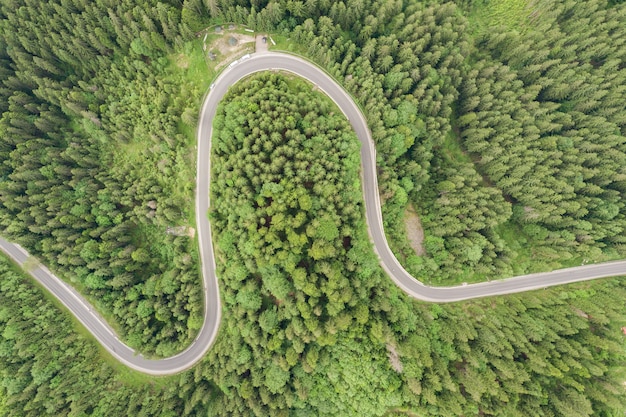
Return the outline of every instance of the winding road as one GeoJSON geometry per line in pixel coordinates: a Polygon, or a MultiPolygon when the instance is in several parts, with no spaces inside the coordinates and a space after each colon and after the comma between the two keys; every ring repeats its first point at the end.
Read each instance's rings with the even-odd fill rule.
{"type": "Polygon", "coordinates": [[[138,371],[154,375],[166,375],[180,372],[191,367],[203,357],[215,341],[221,320],[221,305],[212,244],[210,224],[206,215],[209,209],[210,159],[212,123],[218,104],[231,85],[253,73],[271,69],[288,71],[308,80],[331,97],[349,120],[361,144],[362,179],[366,216],[370,236],[382,267],[395,283],[410,296],[420,300],[432,302],[450,302],[534,290],[562,284],[613,276],[626,275],[626,260],[564,269],[551,272],[527,275],[483,283],[451,287],[429,287],[414,279],[399,263],[390,249],[384,234],[376,171],[376,151],[366,122],[358,107],[345,91],[324,72],[308,61],[286,54],[265,52],[246,57],[235,62],[222,72],[212,86],[203,104],[198,130],[198,147],[196,205],[196,217],[201,258],[205,308],[204,323],[196,339],[186,350],[169,358],[154,360],[145,358],[121,342],[113,330],[85,299],[70,286],[54,275],[44,266],[39,264],[20,246],[0,238],[0,249],[26,270],[42,285],[63,303],[78,320],[90,331],[107,351],[122,363],[138,371]]]}

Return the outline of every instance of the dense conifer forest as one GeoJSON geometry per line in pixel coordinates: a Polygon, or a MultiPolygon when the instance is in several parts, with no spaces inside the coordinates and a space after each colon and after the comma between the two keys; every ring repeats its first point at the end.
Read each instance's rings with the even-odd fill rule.
{"type": "Polygon", "coordinates": [[[3,74],[0,164],[0,221],[4,235],[21,243],[54,270],[58,270],[80,286],[119,327],[131,345],[161,355],[170,355],[191,341],[202,320],[196,246],[188,238],[164,234],[165,226],[186,224],[193,206],[193,138],[183,138],[178,128],[185,105],[196,102],[168,72],[166,56],[181,42],[179,10],[164,4],[138,6],[132,2],[70,2],[29,2],[2,2],[3,74]]]}
{"type": "MultiPolygon", "coordinates": [[[[364,110],[376,143],[385,229],[398,258],[420,281],[441,284],[498,277],[625,256],[626,132],[626,8],[621,1],[516,1],[460,0],[456,2],[379,0],[318,1],[146,0],[2,0],[0,14],[0,234],[18,242],[88,297],[130,345],[155,358],[172,355],[189,344],[203,323],[196,238],[165,233],[172,226],[194,227],[195,130],[200,102],[209,80],[195,79],[177,58],[200,47],[195,34],[213,23],[236,22],[274,34],[280,46],[297,51],[325,68],[350,92],[364,110]],[[424,227],[424,256],[417,256],[406,238],[404,212],[412,203],[424,227]]],[[[224,311],[218,342],[201,362],[186,373],[166,378],[149,378],[124,369],[104,353],[69,315],[4,258],[0,258],[0,416],[193,416],[212,415],[379,416],[383,415],[476,416],[620,416],[626,411],[626,340],[619,328],[626,326],[626,281],[610,279],[515,295],[444,305],[419,303],[407,298],[382,272],[373,253],[364,224],[357,141],[339,110],[320,92],[295,77],[263,73],[234,85],[217,112],[212,159],[212,221],[224,311]]]]}

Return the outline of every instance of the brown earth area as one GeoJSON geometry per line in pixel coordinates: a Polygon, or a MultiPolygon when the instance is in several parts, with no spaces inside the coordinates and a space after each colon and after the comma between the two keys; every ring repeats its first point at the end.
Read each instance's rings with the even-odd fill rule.
{"type": "Polygon", "coordinates": [[[218,34],[223,35],[204,46],[205,53],[209,56],[209,54],[215,54],[215,61],[219,63],[215,66],[215,70],[218,70],[222,67],[228,64],[234,59],[241,56],[245,53],[253,53],[255,50],[255,36],[251,33],[251,35],[239,33],[229,30],[223,30],[218,34]],[[232,38],[236,39],[237,43],[233,45],[228,41],[232,38]]]}
{"type": "Polygon", "coordinates": [[[216,49],[225,56],[235,53],[246,48],[246,46],[251,46],[246,43],[255,43],[255,37],[252,35],[248,35],[236,33],[229,33],[227,30],[222,37],[210,45],[210,49],[216,49]],[[237,44],[232,45],[228,42],[230,37],[237,39],[237,44]]]}
{"type": "Polygon", "coordinates": [[[422,256],[426,254],[423,246],[424,234],[422,226],[419,217],[414,208],[410,203],[405,211],[404,219],[405,227],[411,247],[413,248],[418,256],[422,256]]]}
{"type": "Polygon", "coordinates": [[[395,346],[387,342],[386,347],[387,351],[389,360],[391,365],[396,372],[401,374],[403,370],[403,366],[400,359],[399,355],[396,350],[395,346]]]}
{"type": "Polygon", "coordinates": [[[176,57],[176,66],[182,69],[187,69],[189,66],[189,60],[188,58],[185,54],[181,53],[176,57]]]}

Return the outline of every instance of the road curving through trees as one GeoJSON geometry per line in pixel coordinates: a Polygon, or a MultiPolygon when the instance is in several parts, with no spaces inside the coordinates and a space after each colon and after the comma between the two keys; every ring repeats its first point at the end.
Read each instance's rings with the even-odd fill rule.
{"type": "Polygon", "coordinates": [[[211,230],[207,215],[210,205],[210,161],[212,122],[219,102],[231,86],[243,78],[256,72],[268,70],[280,70],[287,71],[308,80],[326,93],[338,106],[348,119],[361,143],[362,184],[368,229],[373,246],[383,268],[393,281],[408,295],[419,300],[431,302],[451,302],[483,297],[521,292],[581,281],[626,274],[626,260],[564,269],[551,272],[520,276],[508,279],[453,287],[429,287],[414,279],[399,263],[389,247],[384,233],[376,173],[376,152],[365,118],[349,95],[326,73],[306,60],[288,54],[269,52],[252,55],[237,61],[224,70],[212,85],[203,103],[197,135],[198,139],[198,151],[196,187],[196,218],[200,251],[205,309],[204,322],[194,342],[184,351],[171,357],[162,359],[147,359],[120,341],[113,330],[85,299],[70,286],[50,272],[47,268],[29,260],[29,254],[19,246],[0,238],[0,249],[21,266],[27,266],[28,273],[63,303],[70,311],[94,336],[107,351],[122,363],[137,371],[154,375],[166,375],[181,372],[191,367],[203,357],[216,340],[221,319],[221,304],[211,236],[211,230]]]}

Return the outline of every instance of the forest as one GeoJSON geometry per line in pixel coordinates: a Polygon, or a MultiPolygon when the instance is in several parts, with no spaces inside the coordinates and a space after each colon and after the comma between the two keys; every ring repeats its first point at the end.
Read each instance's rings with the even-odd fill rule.
{"type": "MultiPolygon", "coordinates": [[[[149,356],[166,357],[187,347],[203,323],[197,244],[193,234],[167,234],[170,227],[194,228],[195,127],[202,96],[210,82],[186,66],[184,59],[202,50],[195,34],[214,23],[235,22],[288,39],[286,47],[308,57],[333,75],[363,107],[376,144],[386,234],[400,261],[421,281],[439,285],[476,280],[624,257],[626,98],[626,7],[620,1],[516,1],[460,0],[456,2],[376,1],[93,0],[13,0],[0,2],[0,234],[22,245],[89,298],[127,343],[149,356]],[[423,225],[425,255],[418,257],[408,243],[403,213],[411,203],[423,225]]],[[[624,279],[609,279],[516,295],[444,305],[424,304],[408,299],[380,270],[364,226],[357,141],[339,110],[324,96],[299,79],[279,74],[262,74],[236,84],[220,106],[214,134],[211,214],[224,312],[218,341],[205,358],[191,370],[168,378],[150,378],[125,369],[108,356],[66,312],[4,258],[0,259],[0,416],[226,415],[433,416],[619,416],[626,412],[626,339],[620,329],[626,324],[624,279]]]]}
{"type": "Polygon", "coordinates": [[[360,15],[336,2],[317,22],[309,18],[293,29],[295,39],[308,47],[307,52],[341,81],[364,106],[377,148],[387,236],[396,241],[396,252],[415,276],[432,283],[452,283],[480,277],[499,277],[591,261],[624,257],[624,138],[626,134],[625,79],[624,18],[626,9],[600,2],[565,2],[540,2],[517,31],[513,23],[479,31],[480,26],[462,15],[463,7],[489,7],[485,4],[425,6],[417,2],[402,9],[401,2],[381,2],[382,14],[360,15]],[[425,257],[417,257],[405,242],[402,218],[407,201],[414,203],[425,229],[425,257]],[[360,34],[353,37],[343,36],[346,32],[360,34]]]}
{"type": "Polygon", "coordinates": [[[19,9],[3,1],[2,39],[3,75],[0,159],[0,223],[5,236],[12,238],[83,290],[105,315],[111,318],[130,345],[161,356],[171,355],[191,341],[202,320],[196,246],[189,238],[163,234],[166,226],[188,225],[193,205],[193,155],[190,149],[195,140],[181,136],[179,124],[186,105],[193,105],[179,79],[168,75],[167,53],[181,40],[179,12],[161,3],[154,8],[140,8],[130,2],[120,3],[115,11],[104,2],[75,3],[72,7],[52,3],[30,2],[19,9]]]}

